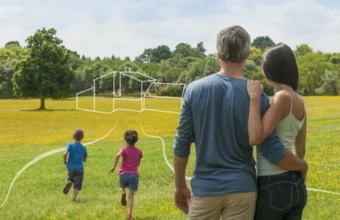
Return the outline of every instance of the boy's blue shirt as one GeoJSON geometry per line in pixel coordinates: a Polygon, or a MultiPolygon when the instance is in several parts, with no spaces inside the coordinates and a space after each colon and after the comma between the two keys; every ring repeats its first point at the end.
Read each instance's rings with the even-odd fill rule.
{"type": "Polygon", "coordinates": [[[67,164],[67,169],[71,169],[82,170],[84,169],[83,164],[83,159],[88,157],[87,152],[87,151],[85,147],[80,143],[72,142],[74,143],[69,143],[67,147],[66,146],[66,151],[70,153],[69,154],[67,164]]]}

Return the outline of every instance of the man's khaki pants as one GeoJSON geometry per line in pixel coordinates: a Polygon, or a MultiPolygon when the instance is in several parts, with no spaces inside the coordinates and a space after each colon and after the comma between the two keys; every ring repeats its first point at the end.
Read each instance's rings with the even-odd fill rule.
{"type": "Polygon", "coordinates": [[[253,220],[255,212],[256,206],[257,192],[246,192],[244,193],[239,193],[229,194],[214,196],[198,197],[194,196],[191,197],[190,206],[188,216],[188,220],[218,220],[222,217],[223,220],[253,220]]]}

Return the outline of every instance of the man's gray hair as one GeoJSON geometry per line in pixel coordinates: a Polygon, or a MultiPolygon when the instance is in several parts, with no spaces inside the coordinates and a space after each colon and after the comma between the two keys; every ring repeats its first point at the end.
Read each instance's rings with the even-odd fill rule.
{"type": "Polygon", "coordinates": [[[250,36],[247,31],[243,28],[239,26],[233,26],[226,28],[219,32],[217,36],[217,50],[218,54],[220,57],[224,62],[243,63],[247,58],[249,54],[250,50],[250,40],[251,42],[250,36]]]}

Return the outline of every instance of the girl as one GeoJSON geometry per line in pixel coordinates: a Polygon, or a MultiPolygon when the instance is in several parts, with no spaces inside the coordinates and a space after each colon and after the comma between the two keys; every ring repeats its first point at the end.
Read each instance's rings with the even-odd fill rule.
{"type": "Polygon", "coordinates": [[[129,130],[125,132],[124,137],[127,146],[120,149],[116,156],[113,168],[109,169],[109,173],[113,173],[115,170],[120,157],[120,156],[124,156],[122,162],[120,169],[120,191],[122,195],[121,199],[121,203],[124,207],[128,203],[128,213],[127,218],[128,220],[132,219],[132,212],[134,201],[134,195],[138,188],[138,182],[139,176],[138,169],[141,160],[143,156],[142,151],[135,146],[135,144],[138,140],[138,133],[134,130],[129,130]],[[129,189],[128,202],[126,201],[126,194],[125,190],[126,186],[129,189]]]}
{"type": "MultiPolygon", "coordinates": [[[[250,145],[255,145],[260,143],[275,129],[285,147],[292,151],[294,145],[296,155],[302,159],[305,155],[306,131],[306,123],[307,119],[303,99],[297,94],[298,82],[298,69],[295,57],[292,50],[286,45],[281,43],[276,45],[264,54],[262,66],[266,83],[273,86],[275,94],[272,100],[270,107],[261,119],[260,110],[260,96],[263,91],[263,87],[259,81],[249,81],[247,86],[250,99],[250,103],[248,127],[250,145]]],[[[306,173],[282,170],[269,162],[257,151],[258,176],[258,199],[255,219],[286,220],[300,220],[307,201],[307,195],[305,183],[306,173]]]]}

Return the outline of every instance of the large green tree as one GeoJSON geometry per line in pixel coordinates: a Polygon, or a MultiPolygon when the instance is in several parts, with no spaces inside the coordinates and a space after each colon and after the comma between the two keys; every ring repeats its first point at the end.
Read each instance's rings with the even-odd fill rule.
{"type": "Polygon", "coordinates": [[[154,49],[151,54],[150,61],[153,63],[158,63],[162,60],[166,60],[170,58],[172,54],[172,53],[169,47],[165,45],[161,45],[154,49]]]}
{"type": "Polygon", "coordinates": [[[161,45],[156,48],[151,49],[153,48],[145,49],[143,53],[135,59],[138,61],[139,61],[147,63],[159,63],[163,60],[166,60],[170,58],[172,54],[172,53],[169,47],[165,45],[161,45]]]}
{"type": "Polygon", "coordinates": [[[21,59],[25,51],[24,50],[17,42],[8,42],[4,48],[0,48],[0,97],[4,98],[8,98],[13,97],[13,91],[12,78],[15,71],[15,66],[17,62],[21,59]]]}
{"type": "Polygon", "coordinates": [[[267,36],[261,36],[256,38],[255,38],[252,44],[251,45],[251,46],[261,49],[263,51],[267,48],[271,47],[275,45],[274,41],[269,37],[267,36]]]}
{"type": "Polygon", "coordinates": [[[262,51],[259,49],[255,47],[253,47],[252,46],[251,51],[249,59],[253,61],[254,61],[255,65],[259,66],[261,65],[262,57],[262,51]]]}
{"type": "Polygon", "coordinates": [[[309,53],[312,53],[313,51],[313,49],[309,46],[306,44],[300,44],[302,45],[298,45],[295,50],[294,52],[296,57],[304,56],[305,55],[309,53]]]}
{"type": "MultiPolygon", "coordinates": [[[[206,55],[203,41],[194,46],[184,43],[179,43],[173,51],[166,45],[160,45],[154,48],[145,49],[132,63],[129,57],[123,59],[117,56],[91,58],[84,55],[80,56],[77,52],[65,49],[69,55],[67,66],[77,73],[72,87],[73,93],[68,93],[68,95],[93,87],[93,78],[101,76],[113,70],[122,71],[127,67],[131,67],[133,71],[137,71],[148,74],[162,82],[175,82],[188,83],[218,71],[220,65],[216,54],[206,55]]],[[[47,45],[43,43],[39,46],[34,47],[22,48],[18,42],[10,40],[0,51],[0,97],[13,97],[12,80],[14,72],[26,74],[28,76],[15,76],[17,82],[24,79],[29,83],[18,83],[13,90],[21,89],[15,94],[30,97],[41,97],[37,90],[42,91],[41,85],[36,86],[36,81],[42,82],[46,89],[52,87],[53,83],[49,84],[40,78],[42,71],[48,79],[61,81],[59,76],[65,69],[55,74],[53,67],[61,62],[53,56],[61,54],[51,45],[54,36],[46,38],[47,45]],[[21,94],[25,89],[25,95],[21,94]],[[44,47],[53,48],[48,50],[44,47]]],[[[298,45],[294,52],[297,58],[300,73],[299,92],[304,95],[333,95],[340,94],[339,74],[340,70],[340,53],[333,53],[313,52],[313,49],[306,44],[298,45]]],[[[264,52],[275,44],[269,36],[257,37],[252,44],[250,56],[245,65],[244,73],[247,78],[258,79],[265,83],[264,77],[262,73],[261,60],[264,52]]],[[[131,95],[141,87],[139,81],[124,79],[122,91],[127,95],[131,95]]],[[[103,79],[97,82],[96,92],[102,94],[112,90],[112,79],[103,79]]],[[[52,89],[48,89],[48,97],[61,97],[59,88],[56,96],[52,89]]],[[[270,95],[274,93],[272,88],[264,83],[264,91],[270,95]]],[[[169,91],[162,89],[162,94],[173,94],[169,86],[169,91]]],[[[38,45],[39,40],[32,40],[32,45],[38,45]]],[[[119,81],[116,77],[116,89],[119,81]]]]}
{"type": "Polygon", "coordinates": [[[207,58],[207,61],[204,68],[203,76],[207,76],[212,74],[218,72],[220,68],[220,62],[216,59],[214,57],[211,57],[207,58]]]}
{"type": "Polygon", "coordinates": [[[70,58],[68,64],[72,70],[76,71],[82,64],[83,63],[85,59],[80,59],[80,56],[76,53],[78,52],[68,51],[70,56],[70,58]]]}
{"type": "Polygon", "coordinates": [[[205,56],[203,52],[199,50],[199,48],[195,48],[191,47],[191,45],[185,43],[181,43],[179,44],[178,44],[173,52],[173,56],[180,55],[182,55],[184,57],[193,57],[204,58],[205,56]]]}
{"type": "Polygon", "coordinates": [[[323,85],[325,77],[326,71],[331,69],[331,64],[326,56],[319,52],[317,53],[308,53],[303,56],[299,56],[297,59],[299,70],[300,77],[299,82],[299,90],[302,95],[313,95],[317,94],[315,90],[323,85]]]}
{"type": "Polygon", "coordinates": [[[323,82],[324,82],[322,86],[316,89],[315,92],[319,95],[340,95],[340,71],[335,70],[331,71],[327,70],[326,71],[324,76],[322,76],[323,82]]]}
{"type": "Polygon", "coordinates": [[[205,50],[204,44],[205,43],[201,42],[199,43],[198,43],[196,47],[198,51],[202,53],[203,55],[206,51],[206,48],[205,50]]]}
{"type": "Polygon", "coordinates": [[[56,29],[46,29],[44,28],[37,31],[34,35],[27,38],[27,47],[29,51],[27,55],[22,58],[16,65],[16,71],[13,77],[13,86],[15,95],[21,97],[36,97],[40,98],[40,109],[45,109],[45,100],[47,97],[56,98],[60,98],[66,96],[70,91],[72,83],[75,77],[75,75],[68,65],[69,59],[69,53],[62,45],[62,40],[56,37],[56,29]]]}
{"type": "Polygon", "coordinates": [[[19,45],[21,44],[17,41],[9,41],[11,42],[7,42],[5,45],[5,47],[7,47],[11,45],[21,46],[19,45]]]}
{"type": "Polygon", "coordinates": [[[13,96],[13,88],[11,80],[13,76],[14,72],[14,66],[12,62],[7,62],[3,63],[0,63],[0,97],[3,98],[8,98],[13,96]]]}
{"type": "Polygon", "coordinates": [[[339,65],[340,63],[340,53],[334,53],[336,54],[332,54],[330,58],[330,62],[335,65],[339,65]]]}

